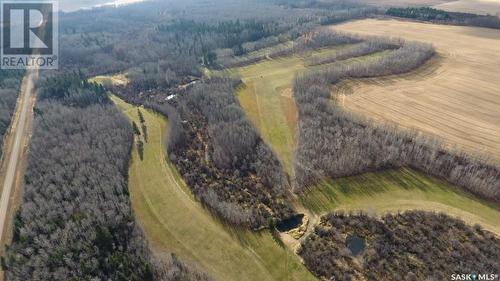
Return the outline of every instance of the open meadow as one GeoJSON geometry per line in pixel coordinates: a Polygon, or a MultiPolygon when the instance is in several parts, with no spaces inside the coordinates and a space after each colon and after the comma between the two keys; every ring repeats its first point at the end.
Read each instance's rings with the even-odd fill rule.
{"type": "MultiPolygon", "coordinates": [[[[148,133],[148,141],[144,145],[144,157],[141,161],[135,145],[129,173],[129,187],[133,210],[155,252],[159,254],[172,252],[188,263],[200,265],[201,269],[217,280],[315,280],[311,273],[301,264],[298,257],[291,251],[278,245],[268,231],[256,232],[231,227],[224,224],[203,207],[194,197],[166,156],[165,140],[169,124],[165,118],[148,110],[141,109],[145,119],[148,133]]],[[[130,120],[140,124],[136,107],[128,104],[116,97],[112,97],[114,101],[130,120]]]]}
{"type": "Polygon", "coordinates": [[[482,28],[441,25],[391,20],[366,19],[330,27],[336,30],[346,32],[354,32],[364,35],[392,36],[406,39],[432,43],[439,54],[425,66],[407,75],[370,79],[359,79],[339,83],[333,90],[346,94],[344,106],[351,110],[375,119],[394,122],[406,127],[423,131],[441,137],[451,146],[458,146],[472,152],[479,152],[500,160],[500,72],[500,57],[497,52],[500,48],[500,30],[482,28]]]}

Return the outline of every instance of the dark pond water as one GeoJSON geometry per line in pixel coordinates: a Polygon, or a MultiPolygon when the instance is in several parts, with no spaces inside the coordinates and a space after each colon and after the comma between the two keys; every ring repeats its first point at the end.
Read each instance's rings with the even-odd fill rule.
{"type": "Polygon", "coordinates": [[[297,228],[302,225],[302,223],[304,215],[303,214],[299,214],[289,219],[283,221],[278,224],[277,224],[276,228],[281,232],[284,232],[297,228]]]}
{"type": "Polygon", "coordinates": [[[365,248],[365,240],[362,238],[356,235],[351,235],[353,236],[348,236],[346,240],[346,244],[347,248],[351,251],[352,255],[356,256],[362,253],[365,248]]]}

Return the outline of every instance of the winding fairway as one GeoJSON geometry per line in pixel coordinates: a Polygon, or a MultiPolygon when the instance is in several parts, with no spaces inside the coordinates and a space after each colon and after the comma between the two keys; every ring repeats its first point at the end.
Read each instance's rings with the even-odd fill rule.
{"type": "Polygon", "coordinates": [[[420,210],[446,213],[450,216],[459,218],[470,225],[479,224],[484,228],[500,235],[500,207],[483,201],[445,182],[409,169],[402,169],[371,173],[367,173],[362,175],[334,180],[330,180],[306,193],[300,199],[303,205],[319,215],[333,211],[350,211],[354,212],[363,211],[373,215],[382,215],[409,210],[420,210]]]}
{"type": "MultiPolygon", "coordinates": [[[[287,249],[281,248],[272,238],[268,232],[256,233],[227,226],[220,222],[205,209],[195,199],[172,165],[166,160],[164,140],[168,125],[167,119],[142,108],[148,131],[148,141],[144,147],[144,161],[140,160],[135,146],[129,173],[129,188],[134,212],[154,250],[159,253],[173,252],[183,260],[200,266],[206,272],[217,280],[315,280],[311,273],[301,264],[298,257],[287,249]]],[[[114,96],[113,101],[130,119],[140,125],[136,107],[128,104],[114,96]]]]}
{"type": "MultiPolygon", "coordinates": [[[[237,93],[242,107],[263,138],[276,152],[283,164],[288,174],[293,176],[293,167],[294,155],[297,143],[298,114],[292,90],[295,75],[308,70],[316,70],[334,65],[328,64],[316,66],[307,66],[308,61],[313,58],[330,55],[341,49],[351,45],[343,45],[332,48],[324,49],[300,55],[282,57],[273,59],[267,59],[260,62],[243,67],[230,69],[229,72],[240,76],[244,84],[237,93]]],[[[334,64],[347,64],[356,61],[374,59],[378,56],[385,55],[385,51],[370,55],[346,60],[334,64]]]]}

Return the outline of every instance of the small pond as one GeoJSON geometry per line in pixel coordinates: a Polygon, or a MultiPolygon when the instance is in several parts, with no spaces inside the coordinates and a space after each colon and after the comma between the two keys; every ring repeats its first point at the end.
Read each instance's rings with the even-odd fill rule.
{"type": "Polygon", "coordinates": [[[356,235],[350,235],[352,236],[348,236],[346,240],[346,246],[351,252],[353,256],[356,256],[362,253],[365,248],[365,240],[362,238],[356,235]]]}
{"type": "Polygon", "coordinates": [[[297,215],[292,217],[288,219],[284,220],[278,224],[276,226],[279,232],[286,232],[299,227],[303,224],[302,223],[304,215],[303,214],[299,214],[297,215]]]}

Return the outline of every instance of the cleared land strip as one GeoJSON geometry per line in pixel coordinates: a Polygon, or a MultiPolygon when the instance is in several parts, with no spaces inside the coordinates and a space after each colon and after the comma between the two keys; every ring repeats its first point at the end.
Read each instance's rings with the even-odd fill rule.
{"type": "Polygon", "coordinates": [[[458,218],[471,225],[478,224],[500,236],[500,207],[483,201],[469,194],[442,181],[409,169],[399,169],[367,174],[334,180],[330,180],[306,193],[300,198],[302,204],[318,215],[336,211],[357,212],[362,211],[372,215],[382,216],[388,213],[395,213],[408,210],[419,210],[445,213],[450,216],[458,218]]]}
{"type": "Polygon", "coordinates": [[[4,149],[5,153],[0,171],[2,186],[2,190],[0,202],[0,240],[2,244],[2,251],[7,238],[10,234],[8,232],[10,223],[9,216],[13,215],[12,203],[12,197],[16,192],[18,187],[22,185],[22,175],[19,174],[22,165],[21,161],[25,156],[25,146],[28,144],[30,132],[30,123],[33,116],[32,108],[34,100],[34,84],[38,76],[38,71],[28,71],[21,85],[21,91],[13,118],[11,129],[7,137],[4,149]]]}
{"type": "MultiPolygon", "coordinates": [[[[182,260],[197,264],[217,280],[316,280],[300,262],[298,257],[288,249],[282,248],[274,241],[268,232],[254,233],[250,231],[233,228],[222,223],[213,216],[194,199],[189,190],[176,171],[166,159],[165,148],[163,140],[169,123],[164,118],[145,109],[141,109],[145,118],[148,131],[148,141],[144,146],[144,160],[141,161],[135,147],[129,172],[129,185],[133,209],[136,217],[142,226],[154,250],[159,253],[172,252],[179,256],[182,260]]],[[[113,96],[116,104],[129,118],[140,125],[136,108],[113,96]]]]}
{"type": "Polygon", "coordinates": [[[500,236],[500,207],[477,198],[445,182],[406,168],[404,169],[386,171],[328,181],[305,193],[300,199],[301,203],[310,210],[319,215],[335,211],[357,212],[363,211],[369,214],[382,216],[386,214],[409,210],[419,210],[445,213],[450,216],[458,218],[471,225],[478,224],[500,236]]]}
{"type": "Polygon", "coordinates": [[[452,146],[459,146],[471,152],[478,152],[489,155],[500,161],[500,76],[500,57],[497,52],[500,48],[500,30],[481,28],[429,24],[391,20],[366,19],[330,27],[336,30],[367,35],[392,36],[434,44],[439,54],[438,58],[422,69],[408,75],[351,81],[346,81],[334,90],[346,92],[345,106],[349,109],[379,120],[395,122],[406,127],[416,129],[439,136],[452,146]]]}
{"type": "MultiPolygon", "coordinates": [[[[308,70],[325,68],[334,64],[329,64],[307,67],[309,60],[334,54],[338,50],[345,48],[350,45],[342,45],[331,48],[316,51],[301,55],[289,56],[266,60],[248,66],[230,69],[229,72],[240,76],[245,85],[239,89],[238,94],[239,100],[248,117],[259,131],[264,140],[272,147],[283,163],[287,173],[293,177],[293,167],[294,155],[297,143],[298,112],[293,95],[292,88],[295,75],[308,70]]],[[[350,63],[356,61],[365,61],[385,54],[387,52],[381,52],[370,55],[333,63],[338,65],[350,63]]]]}

